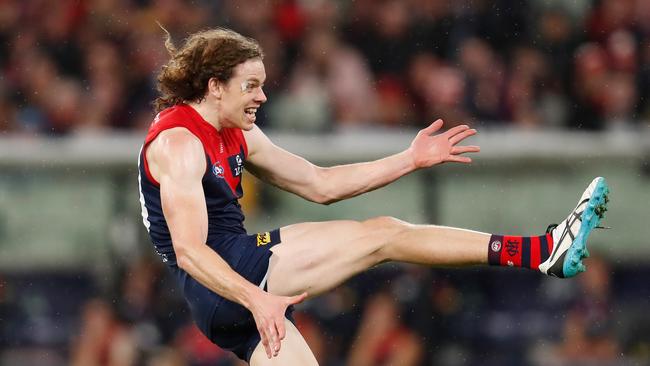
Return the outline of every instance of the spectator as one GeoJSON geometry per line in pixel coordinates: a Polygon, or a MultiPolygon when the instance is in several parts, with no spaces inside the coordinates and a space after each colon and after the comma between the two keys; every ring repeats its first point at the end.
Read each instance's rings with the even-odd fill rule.
{"type": "Polygon", "coordinates": [[[535,365],[584,365],[607,366],[626,364],[622,356],[621,349],[615,335],[614,309],[616,305],[612,296],[610,266],[601,258],[595,257],[588,260],[589,271],[578,280],[579,286],[574,302],[570,309],[563,325],[563,341],[555,347],[554,352],[543,351],[536,354],[535,365]]]}
{"type": "Polygon", "coordinates": [[[70,364],[74,366],[85,366],[89,365],[104,366],[129,366],[136,365],[138,354],[131,329],[117,319],[114,311],[108,303],[99,299],[91,299],[84,307],[81,318],[81,326],[77,337],[72,344],[70,364]]]}
{"type": "Polygon", "coordinates": [[[17,133],[55,135],[83,132],[103,133],[144,129],[151,118],[149,105],[154,95],[154,72],[165,57],[158,20],[177,38],[209,25],[222,24],[259,39],[267,56],[267,93],[273,94],[269,108],[258,114],[258,124],[273,123],[278,128],[318,131],[372,125],[394,127],[439,117],[489,124],[494,121],[513,121],[512,126],[585,128],[595,130],[633,127],[632,121],[649,117],[647,45],[650,33],[647,18],[650,8],[644,0],[607,0],[592,2],[531,1],[513,6],[502,0],[491,2],[480,1],[460,5],[437,0],[415,1],[394,0],[339,2],[324,0],[309,2],[292,0],[231,2],[196,1],[189,7],[179,0],[60,1],[56,2],[7,0],[0,3],[0,108],[3,112],[0,130],[17,133]],[[277,110],[285,108],[289,110],[281,119],[277,110]],[[595,78],[584,77],[595,67],[595,78]],[[436,67],[424,60],[428,57],[435,59],[436,67]]]}
{"type": "Polygon", "coordinates": [[[389,293],[377,293],[370,299],[363,316],[355,342],[352,346],[347,364],[357,366],[384,365],[396,365],[411,366],[419,365],[422,357],[423,348],[418,337],[413,331],[401,324],[399,306],[389,293]]]}

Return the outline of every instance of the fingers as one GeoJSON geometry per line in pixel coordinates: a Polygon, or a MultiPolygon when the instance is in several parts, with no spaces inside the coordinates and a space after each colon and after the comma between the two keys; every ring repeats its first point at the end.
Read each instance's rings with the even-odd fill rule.
{"type": "Polygon", "coordinates": [[[478,132],[474,129],[466,129],[459,132],[457,133],[449,138],[449,140],[452,144],[456,144],[468,137],[476,134],[478,132]]]}
{"type": "Polygon", "coordinates": [[[466,153],[480,152],[480,147],[478,146],[472,145],[470,146],[456,146],[452,147],[450,154],[455,155],[466,153]]]}
{"type": "Polygon", "coordinates": [[[271,339],[270,346],[272,353],[273,357],[277,356],[279,352],[280,348],[280,340],[277,327],[276,324],[271,324],[268,329],[270,334],[271,334],[271,339]]]}
{"type": "Polygon", "coordinates": [[[281,322],[277,323],[277,330],[279,337],[280,341],[284,339],[286,335],[286,331],[284,321],[283,319],[281,322]]]}
{"type": "MultiPolygon", "coordinates": [[[[271,322],[268,326],[262,326],[258,327],[261,339],[266,351],[267,356],[269,359],[278,355],[281,347],[281,342],[286,336],[286,328],[284,322],[284,317],[282,317],[275,322],[271,322]]],[[[304,291],[302,294],[290,297],[287,298],[286,306],[298,304],[307,298],[308,294],[304,291]]]]}
{"type": "Polygon", "coordinates": [[[450,138],[460,133],[469,129],[469,126],[467,125],[460,125],[453,127],[442,134],[446,135],[449,139],[450,138]]]}
{"type": "Polygon", "coordinates": [[[428,135],[430,135],[437,131],[443,126],[443,121],[440,119],[438,119],[435,121],[430,125],[422,130],[422,131],[428,135]]]}
{"type": "MultiPolygon", "coordinates": [[[[258,327],[258,331],[260,335],[262,345],[264,346],[266,354],[269,359],[278,355],[280,348],[280,338],[278,333],[279,329],[276,328],[275,324],[272,323],[267,325],[258,327]]],[[[284,324],[281,325],[284,327],[284,324]]],[[[284,332],[284,328],[282,331],[284,332]]],[[[284,336],[281,337],[284,338],[284,336]]]]}
{"type": "Polygon", "coordinates": [[[262,326],[258,326],[258,331],[260,335],[262,345],[264,346],[266,354],[269,359],[271,358],[273,354],[272,351],[272,347],[269,341],[270,337],[267,331],[267,327],[262,326]]]}
{"type": "Polygon", "coordinates": [[[303,292],[302,294],[294,296],[289,298],[288,303],[288,305],[294,305],[300,303],[306,299],[308,295],[307,292],[303,292]]]}
{"type": "MultiPolygon", "coordinates": [[[[467,138],[471,136],[476,135],[476,130],[472,128],[466,126],[464,126],[468,128],[462,129],[457,130],[455,134],[450,135],[449,139],[449,143],[450,142],[454,145],[467,138]]],[[[451,133],[451,130],[447,131],[451,133]]],[[[460,127],[462,126],[457,126],[460,127]]]]}
{"type": "Polygon", "coordinates": [[[472,162],[472,159],[468,157],[459,155],[451,155],[445,160],[449,162],[466,163],[468,164],[472,162]]]}
{"type": "Polygon", "coordinates": [[[276,296],[266,293],[264,293],[268,302],[261,301],[258,305],[264,305],[266,306],[254,307],[250,310],[253,313],[262,344],[268,358],[278,356],[281,346],[281,341],[286,337],[285,319],[285,315],[287,307],[304,301],[307,297],[307,293],[305,292],[299,295],[290,297],[276,296]]]}

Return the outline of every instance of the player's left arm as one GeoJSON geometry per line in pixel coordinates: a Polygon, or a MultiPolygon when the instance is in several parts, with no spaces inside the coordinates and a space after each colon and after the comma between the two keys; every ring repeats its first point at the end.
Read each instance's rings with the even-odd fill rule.
{"type": "Polygon", "coordinates": [[[465,125],[455,127],[443,133],[435,134],[443,125],[443,120],[437,120],[428,127],[420,131],[407,149],[401,152],[375,161],[326,167],[320,167],[273,144],[263,132],[256,126],[250,131],[244,132],[248,147],[247,169],[259,178],[287,191],[294,193],[310,201],[327,204],[352,197],[382,187],[415,170],[447,162],[471,163],[471,159],[461,154],[480,151],[479,146],[458,146],[459,143],[477,132],[465,125]]]}

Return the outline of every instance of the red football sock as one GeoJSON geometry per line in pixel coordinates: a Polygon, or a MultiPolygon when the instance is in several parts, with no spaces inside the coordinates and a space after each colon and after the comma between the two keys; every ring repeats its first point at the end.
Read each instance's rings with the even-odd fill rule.
{"type": "Polygon", "coordinates": [[[488,261],[490,265],[509,266],[538,269],[539,265],[547,259],[552,251],[554,245],[552,235],[549,233],[541,236],[526,237],[520,236],[496,235],[492,235],[488,244],[488,261]]]}

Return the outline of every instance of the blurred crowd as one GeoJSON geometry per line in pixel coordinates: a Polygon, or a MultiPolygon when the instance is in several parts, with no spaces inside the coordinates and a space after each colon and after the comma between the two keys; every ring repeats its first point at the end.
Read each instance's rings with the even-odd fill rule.
{"type": "Polygon", "coordinates": [[[367,127],[420,127],[440,116],[450,126],[464,121],[477,127],[499,125],[544,128],[618,129],[650,121],[650,2],[644,0],[522,0],[515,2],[504,0],[247,0],[229,1],[207,0],[4,0],[0,2],[0,132],[53,135],[115,131],[137,131],[146,128],[152,118],[151,102],[155,96],[155,75],[168,56],[163,46],[163,34],[156,21],[168,28],[177,44],[193,31],[218,26],[226,26],[259,40],[265,51],[269,102],[258,114],[258,123],[272,128],[308,132],[367,127]]]}

